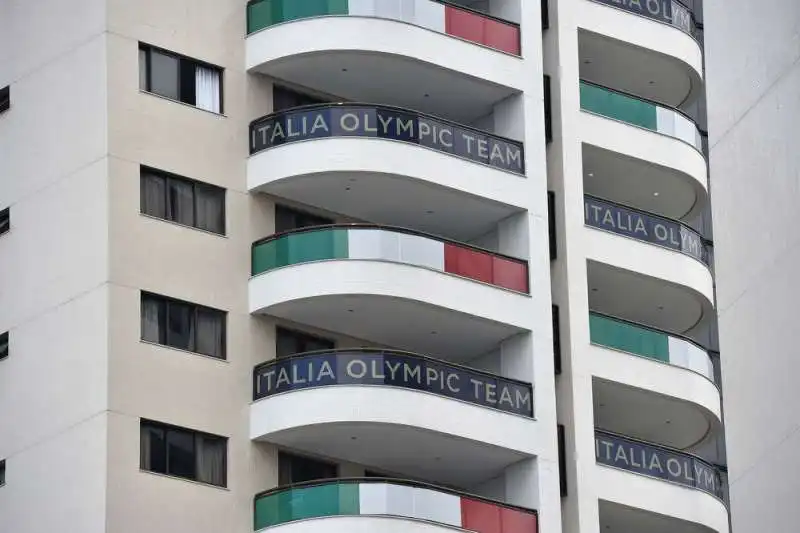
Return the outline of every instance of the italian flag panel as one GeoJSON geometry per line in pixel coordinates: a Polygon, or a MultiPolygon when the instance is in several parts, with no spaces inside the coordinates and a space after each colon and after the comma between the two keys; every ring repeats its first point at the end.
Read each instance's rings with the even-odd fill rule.
{"type": "Polygon", "coordinates": [[[323,229],[292,233],[255,245],[252,252],[252,274],[256,275],[276,268],[313,261],[341,259],[376,260],[412,265],[457,275],[501,287],[521,292],[528,292],[528,270],[526,262],[505,257],[453,243],[445,242],[426,236],[384,229],[358,228],[349,229],[337,228],[323,228],[323,229]]]}
{"type": "Polygon", "coordinates": [[[501,504],[472,498],[440,490],[400,484],[377,482],[373,483],[346,481],[306,487],[291,488],[257,498],[255,505],[255,530],[296,520],[328,516],[391,516],[421,520],[470,530],[480,533],[537,533],[537,518],[534,512],[505,506],[501,504]]]}

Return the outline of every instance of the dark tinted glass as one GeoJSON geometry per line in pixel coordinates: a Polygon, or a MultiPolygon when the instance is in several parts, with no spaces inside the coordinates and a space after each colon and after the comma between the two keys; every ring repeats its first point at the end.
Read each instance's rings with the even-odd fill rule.
{"type": "Polygon", "coordinates": [[[192,183],[180,180],[170,179],[167,183],[167,211],[166,215],[168,219],[185,225],[193,226],[195,221],[194,212],[194,192],[192,183]]]}
{"type": "Polygon", "coordinates": [[[281,451],[279,454],[279,482],[281,485],[323,479],[337,478],[338,473],[337,465],[329,463],[286,453],[281,451]]]}
{"type": "Polygon", "coordinates": [[[173,347],[189,350],[194,349],[193,334],[193,328],[194,316],[193,307],[188,304],[174,301],[169,301],[167,308],[167,344],[173,347]]]}
{"type": "Polygon", "coordinates": [[[0,112],[7,111],[10,107],[10,86],[5,86],[7,87],[0,88],[0,112]]]}
{"type": "Polygon", "coordinates": [[[167,472],[167,449],[164,429],[144,423],[141,424],[141,433],[140,466],[143,470],[166,474],[167,472]]]}
{"type": "Polygon", "coordinates": [[[142,172],[141,176],[140,191],[140,208],[142,213],[162,218],[166,218],[166,180],[164,177],[151,172],[142,172]]]}
{"type": "Polygon", "coordinates": [[[225,191],[221,188],[200,183],[195,183],[195,207],[196,227],[208,231],[220,234],[225,234],[225,191]]]}
{"type": "Polygon", "coordinates": [[[284,357],[309,351],[322,350],[329,350],[335,348],[335,342],[331,340],[305,334],[300,332],[285,329],[280,327],[276,329],[276,353],[277,357],[284,357]]]}
{"type": "Polygon", "coordinates": [[[165,54],[150,48],[149,55],[150,79],[150,91],[159,95],[178,100],[180,95],[179,75],[180,65],[180,61],[177,57],[165,54]]]}
{"type": "Polygon", "coordinates": [[[9,334],[10,333],[6,332],[0,335],[0,359],[4,359],[4,358],[8,357],[9,353],[9,334]]]}
{"type": "Polygon", "coordinates": [[[7,208],[0,211],[0,234],[7,232],[10,228],[10,208],[7,208]]]}
{"type": "Polygon", "coordinates": [[[310,214],[292,209],[284,206],[278,205],[275,211],[275,232],[279,233],[295,229],[333,224],[333,220],[328,218],[310,214]]]}
{"type": "Polygon", "coordinates": [[[174,429],[167,430],[167,455],[168,459],[167,470],[167,474],[194,479],[195,477],[195,435],[191,432],[174,429]]]}
{"type": "Polygon", "coordinates": [[[327,102],[324,100],[311,96],[276,85],[273,88],[273,111],[275,112],[300,106],[317,104],[327,102]]]}

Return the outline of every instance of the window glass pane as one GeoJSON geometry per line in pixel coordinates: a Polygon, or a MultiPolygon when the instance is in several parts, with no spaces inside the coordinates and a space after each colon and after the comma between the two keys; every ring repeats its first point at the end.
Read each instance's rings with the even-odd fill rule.
{"type": "Polygon", "coordinates": [[[194,310],[193,306],[178,302],[170,301],[167,305],[167,336],[166,343],[170,346],[187,350],[194,351],[194,310]]]}
{"type": "Polygon", "coordinates": [[[308,337],[307,341],[303,347],[303,351],[329,350],[334,348],[334,342],[324,339],[313,337],[308,337]]]}
{"type": "Polygon", "coordinates": [[[180,79],[179,84],[180,101],[181,101],[190,105],[196,105],[196,64],[192,61],[185,58],[181,58],[179,67],[180,71],[179,76],[180,79]]]}
{"type": "Polygon", "coordinates": [[[311,96],[277,85],[273,87],[273,112],[275,112],[295,107],[323,103],[325,103],[325,100],[311,96]]]}
{"type": "Polygon", "coordinates": [[[221,109],[220,100],[221,93],[220,88],[221,71],[197,65],[195,73],[195,97],[196,101],[195,105],[199,108],[216,113],[220,113],[221,109]]]}
{"type": "Polygon", "coordinates": [[[163,428],[155,427],[142,423],[141,428],[140,451],[140,465],[141,469],[160,473],[167,473],[167,465],[166,442],[163,428]]]}
{"type": "Polygon", "coordinates": [[[161,344],[166,344],[166,332],[165,328],[166,320],[166,303],[161,299],[143,294],[141,302],[141,338],[144,340],[161,344]]]}
{"type": "Polygon", "coordinates": [[[9,333],[5,331],[0,337],[0,359],[8,357],[9,351],[9,333]]]}
{"type": "Polygon", "coordinates": [[[333,224],[334,220],[327,218],[314,215],[298,211],[284,206],[278,205],[275,211],[275,232],[279,233],[299,228],[333,224]]]}
{"type": "Polygon", "coordinates": [[[281,328],[276,328],[276,357],[284,357],[299,353],[297,340],[293,332],[288,331],[281,328]]]}
{"type": "Polygon", "coordinates": [[[10,228],[10,207],[0,211],[0,234],[7,232],[10,228]]]}
{"type": "Polygon", "coordinates": [[[191,479],[195,479],[195,441],[194,434],[190,432],[171,428],[166,430],[167,458],[167,473],[173,475],[191,479]]]}
{"type": "Polygon", "coordinates": [[[226,439],[207,435],[197,434],[197,480],[215,485],[226,486],[226,439]]]}
{"type": "Polygon", "coordinates": [[[298,483],[322,479],[336,478],[338,473],[337,465],[308,458],[280,452],[279,459],[279,479],[288,480],[288,483],[298,483]]]}
{"type": "Polygon", "coordinates": [[[151,49],[149,53],[150,59],[150,64],[151,80],[150,91],[163,96],[174,99],[179,99],[179,59],[173,56],[167,55],[151,49]]]}
{"type": "Polygon", "coordinates": [[[5,483],[6,468],[6,464],[5,460],[1,460],[3,461],[0,461],[0,485],[4,485],[5,483]]]}
{"type": "Polygon", "coordinates": [[[165,178],[150,172],[144,172],[141,174],[140,193],[140,208],[142,213],[162,218],[166,218],[166,183],[165,178]]]}
{"type": "Polygon", "coordinates": [[[197,308],[197,328],[196,352],[223,359],[225,358],[224,346],[225,314],[219,311],[203,308],[197,308]]]}
{"type": "Polygon", "coordinates": [[[192,184],[185,181],[173,179],[167,179],[167,186],[168,200],[166,218],[173,221],[190,226],[194,226],[194,193],[192,184]]]}
{"type": "Polygon", "coordinates": [[[147,90],[147,51],[140,48],[139,51],[139,82],[140,90],[147,90]]]}
{"type": "Polygon", "coordinates": [[[225,193],[224,189],[203,184],[195,183],[196,203],[196,224],[198,228],[220,234],[225,234],[225,211],[224,207],[225,197],[225,193]]]}

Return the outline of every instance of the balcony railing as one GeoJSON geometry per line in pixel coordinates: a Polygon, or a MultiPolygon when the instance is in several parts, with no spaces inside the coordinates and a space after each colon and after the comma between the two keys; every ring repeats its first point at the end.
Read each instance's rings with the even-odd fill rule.
{"type": "Polygon", "coordinates": [[[639,2],[612,0],[592,0],[596,2],[607,5],[657,21],[664,24],[673,26],[693,37],[697,36],[697,27],[693,12],[686,6],[677,0],[651,0],[639,2]]]}
{"type": "Polygon", "coordinates": [[[713,382],[715,382],[714,367],[707,351],[689,339],[624,320],[592,312],[589,317],[590,331],[590,342],[596,345],[621,351],[688,369],[701,375],[713,382]]]}
{"type": "Polygon", "coordinates": [[[252,275],[258,275],[274,269],[314,261],[339,260],[371,260],[406,264],[456,275],[519,292],[528,293],[528,262],[464,244],[446,240],[409,229],[365,224],[340,224],[304,228],[274,235],[252,244],[252,275]]]}
{"type": "Polygon", "coordinates": [[[309,352],[266,362],[254,368],[253,397],[255,401],[274,395],[303,389],[341,385],[350,386],[354,385],[396,387],[421,391],[528,417],[533,417],[531,384],[498,376],[486,372],[408,352],[374,349],[348,349],[309,352]]]}
{"type": "Polygon", "coordinates": [[[597,463],[674,483],[708,493],[724,501],[725,490],[720,469],[693,455],[666,447],[600,430],[595,430],[595,439],[596,459],[597,463]]]}
{"type": "Polygon", "coordinates": [[[515,506],[423,483],[394,479],[368,478],[322,480],[276,488],[255,496],[254,531],[294,521],[315,518],[342,516],[372,516],[405,518],[482,533],[538,533],[537,511],[515,506]]]}
{"type": "Polygon", "coordinates": [[[707,243],[699,233],[681,222],[605,200],[585,195],[584,200],[585,224],[594,228],[604,230],[666,248],[677,251],[694,258],[707,266],[710,266],[710,255],[707,243]]]}
{"type": "Polygon", "coordinates": [[[315,139],[337,137],[361,137],[383,139],[414,144],[511,172],[524,175],[524,156],[522,143],[491,134],[480,130],[410,110],[382,105],[347,103],[334,103],[304,106],[278,112],[260,118],[250,123],[250,155],[288,143],[315,139]]]}
{"type": "Polygon", "coordinates": [[[328,16],[360,16],[397,20],[456,37],[515,55],[520,55],[520,29],[518,24],[442,0],[251,0],[247,5],[247,33],[251,34],[277,24],[308,18],[328,16]]]}
{"type": "Polygon", "coordinates": [[[695,122],[679,110],[585,81],[580,81],[580,95],[581,109],[590,112],[656,132],[681,140],[692,146],[702,153],[703,148],[701,134],[695,122]]]}

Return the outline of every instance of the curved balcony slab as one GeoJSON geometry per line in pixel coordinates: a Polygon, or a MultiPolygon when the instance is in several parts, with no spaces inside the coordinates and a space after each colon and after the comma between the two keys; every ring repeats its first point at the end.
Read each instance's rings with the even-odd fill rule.
{"type": "Polygon", "coordinates": [[[522,143],[412,111],[385,106],[349,104],[332,104],[300,108],[270,115],[251,123],[251,156],[248,162],[248,188],[300,202],[383,224],[410,226],[463,239],[470,239],[487,232],[501,220],[523,209],[528,186],[524,178],[524,156],[522,143]],[[472,215],[466,219],[462,214],[468,210],[472,215]]]}
{"type": "Polygon", "coordinates": [[[599,500],[600,530],[621,531],[645,531],[649,533],[715,533],[715,531],[704,525],[680,519],[668,515],[664,515],[611,502],[599,500]]]}
{"type": "Polygon", "coordinates": [[[599,312],[635,322],[648,324],[658,329],[684,334],[698,327],[713,315],[714,292],[712,275],[708,267],[699,261],[682,253],[588,226],[585,235],[590,308],[599,312]],[[625,294],[626,298],[619,298],[618,294],[625,294]]]}
{"type": "Polygon", "coordinates": [[[256,495],[254,505],[254,527],[256,531],[266,528],[280,527],[282,531],[298,533],[322,528],[350,533],[362,531],[409,531],[431,533],[455,529],[470,530],[479,533],[538,533],[537,511],[514,506],[432,485],[394,479],[366,478],[324,480],[281,487],[256,495]]]}
{"type": "MultiPolygon", "coordinates": [[[[303,18],[265,28],[248,36],[246,42],[246,67],[248,71],[262,73],[325,93],[365,102],[381,102],[438,114],[466,123],[491,113],[495,103],[524,89],[525,74],[519,57],[401,20],[353,15],[303,18]],[[391,83],[376,83],[375,80],[391,80],[391,83]],[[458,85],[459,91],[449,89],[458,85]]],[[[428,4],[443,5],[429,0],[414,0],[428,4]]]]}
{"type": "Polygon", "coordinates": [[[588,351],[592,356],[594,417],[596,426],[605,430],[683,450],[696,450],[722,431],[719,394],[712,385],[702,382],[702,378],[665,365],[652,376],[633,376],[634,369],[654,370],[652,362],[641,360],[591,346],[588,351]],[[679,379],[678,383],[671,384],[664,382],[667,374],[679,379]]]}
{"type": "Polygon", "coordinates": [[[674,220],[692,220],[708,206],[708,193],[705,180],[697,181],[703,177],[702,160],[698,168],[697,176],[686,174],[680,170],[606,149],[584,142],[582,146],[583,180],[585,194],[598,197],[611,199],[620,204],[633,207],[674,220]]]}
{"type": "Polygon", "coordinates": [[[528,294],[527,262],[401,229],[359,225],[310,228],[277,236],[253,246],[253,277],[249,283],[250,312],[264,313],[320,328],[411,351],[434,354],[457,353],[465,360],[489,351],[506,338],[526,330],[526,318],[531,312],[531,300],[528,294]]]}
{"type": "MultiPolygon", "coordinates": [[[[254,402],[250,410],[250,431],[252,439],[265,441],[314,454],[362,464],[382,470],[435,479],[452,484],[467,486],[491,479],[515,462],[534,456],[540,448],[536,423],[532,418],[487,407],[486,385],[496,378],[481,377],[478,384],[464,383],[460,395],[478,398],[484,405],[443,396],[440,391],[455,383],[451,376],[467,376],[467,371],[454,372],[440,363],[436,377],[428,366],[419,389],[388,385],[361,385],[357,382],[376,381],[372,367],[353,366],[333,370],[338,379],[357,383],[307,388],[271,395],[254,402]],[[443,387],[425,383],[428,379],[445,379],[443,387]],[[362,369],[367,375],[353,379],[362,369]]],[[[490,392],[490,401],[495,393],[511,395],[505,403],[522,409],[524,400],[514,394],[522,389],[504,389],[500,386],[490,392]]],[[[419,366],[409,365],[397,371],[413,373],[419,366]]],[[[391,369],[387,367],[373,370],[390,375],[391,369]]]]}
{"type": "MultiPolygon", "coordinates": [[[[603,85],[613,86],[643,97],[677,107],[696,100],[703,91],[703,54],[700,45],[689,32],[693,26],[691,15],[684,9],[676,11],[676,25],[665,19],[638,15],[651,14],[646,5],[682,5],[675,0],[662,0],[646,2],[616,2],[612,0],[588,0],[583,2],[579,13],[579,49],[581,77],[603,85]],[[642,13],[637,13],[636,4],[642,5],[642,13]]],[[[661,16],[665,10],[659,9],[661,16]]]]}
{"type": "MultiPolygon", "coordinates": [[[[617,436],[613,444],[600,444],[596,441],[597,464],[595,482],[600,500],[669,517],[705,527],[720,533],[729,533],[727,505],[718,497],[707,490],[721,478],[714,467],[692,456],[634,441],[622,440],[617,436]],[[647,466],[634,466],[631,461],[637,465],[647,462],[647,466]],[[698,488],[692,484],[703,486],[698,488]],[[674,475],[669,470],[670,466],[674,475]]],[[[605,435],[601,434],[600,441],[612,441],[605,435]]],[[[696,533],[691,528],[686,533],[696,533]]]]}

